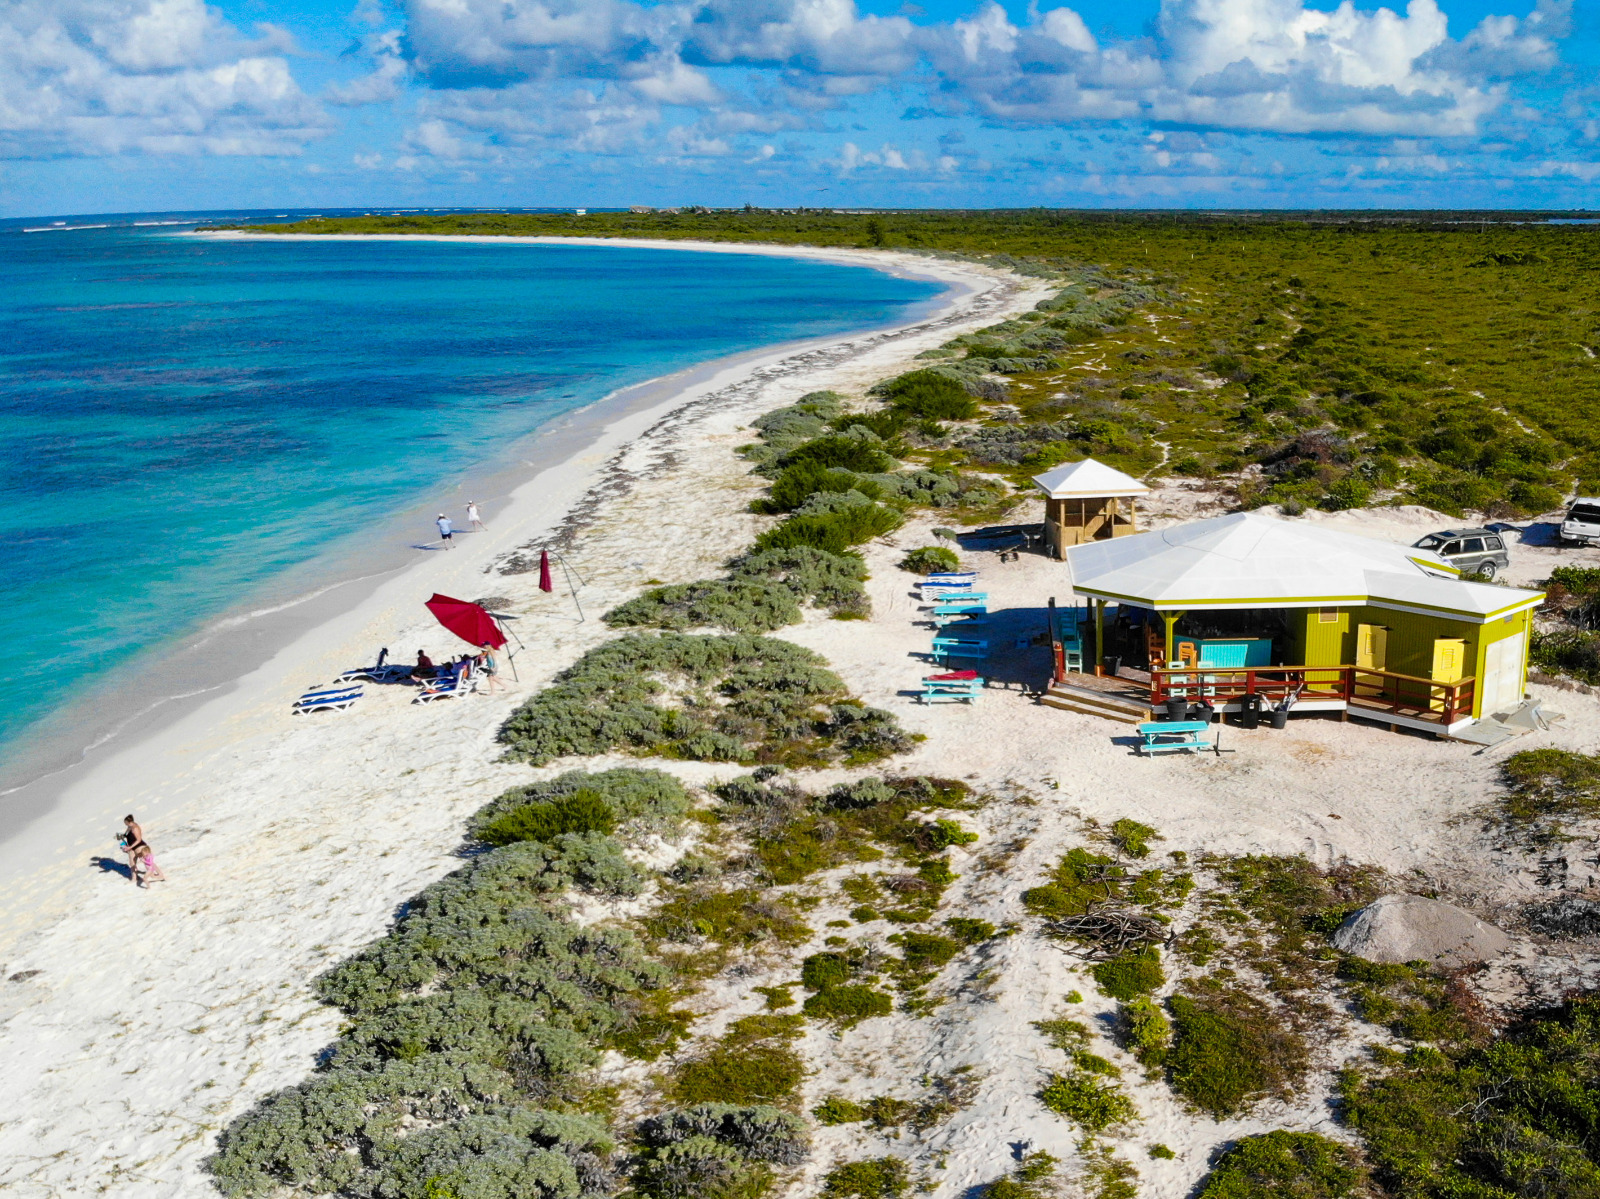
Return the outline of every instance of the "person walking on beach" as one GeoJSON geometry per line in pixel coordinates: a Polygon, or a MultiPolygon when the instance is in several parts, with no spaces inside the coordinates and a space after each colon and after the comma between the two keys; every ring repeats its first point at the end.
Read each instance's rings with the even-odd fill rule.
{"type": "Polygon", "coordinates": [[[469,500],[466,509],[468,523],[474,532],[486,531],[486,526],[481,518],[478,506],[475,500],[469,500]]]}
{"type": "Polygon", "coordinates": [[[487,682],[487,689],[491,692],[497,689],[504,690],[506,686],[503,681],[498,677],[497,666],[492,647],[487,641],[481,644],[481,653],[478,659],[480,672],[487,682]]]}
{"type": "Polygon", "coordinates": [[[436,525],[446,549],[453,548],[453,527],[451,521],[441,512],[436,519],[436,525]]]}
{"type": "Polygon", "coordinates": [[[131,878],[138,882],[137,868],[141,855],[147,848],[141,826],[137,822],[131,813],[124,817],[125,831],[119,839],[128,859],[131,878]]]}

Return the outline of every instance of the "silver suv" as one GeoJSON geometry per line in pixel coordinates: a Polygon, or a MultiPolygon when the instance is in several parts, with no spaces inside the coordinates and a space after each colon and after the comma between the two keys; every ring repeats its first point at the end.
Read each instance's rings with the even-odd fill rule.
{"type": "Polygon", "coordinates": [[[1428,535],[1414,543],[1414,547],[1432,551],[1457,568],[1463,576],[1471,575],[1483,580],[1492,580],[1500,570],[1508,566],[1510,561],[1500,534],[1485,528],[1444,529],[1428,535]]]}
{"type": "Polygon", "coordinates": [[[1588,497],[1578,497],[1570,507],[1560,526],[1560,540],[1589,544],[1600,542],[1600,498],[1588,497]]]}

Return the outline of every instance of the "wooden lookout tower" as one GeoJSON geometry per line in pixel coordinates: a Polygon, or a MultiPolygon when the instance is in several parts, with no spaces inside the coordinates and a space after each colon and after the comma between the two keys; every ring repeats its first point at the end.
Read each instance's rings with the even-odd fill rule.
{"type": "Polygon", "coordinates": [[[1083,459],[1034,477],[1034,481],[1046,495],[1045,544],[1056,558],[1064,557],[1066,548],[1079,544],[1137,533],[1136,498],[1149,492],[1147,486],[1126,474],[1092,459],[1083,459]]]}

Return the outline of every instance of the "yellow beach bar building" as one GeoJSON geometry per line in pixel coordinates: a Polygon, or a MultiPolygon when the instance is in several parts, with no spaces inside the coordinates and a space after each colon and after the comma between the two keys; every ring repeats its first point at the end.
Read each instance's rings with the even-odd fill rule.
{"type": "MultiPolygon", "coordinates": [[[[1479,718],[1513,709],[1523,701],[1532,616],[1544,593],[1463,580],[1449,563],[1427,551],[1255,513],[1238,513],[1067,549],[1073,591],[1088,600],[1097,664],[1116,651],[1148,668],[1148,708],[1186,697],[1228,712],[1256,705],[1298,712],[1335,711],[1446,734],[1479,718]]],[[[1077,679],[1081,683],[1125,687],[1147,671],[1133,668],[1117,679],[1077,679]]]]}

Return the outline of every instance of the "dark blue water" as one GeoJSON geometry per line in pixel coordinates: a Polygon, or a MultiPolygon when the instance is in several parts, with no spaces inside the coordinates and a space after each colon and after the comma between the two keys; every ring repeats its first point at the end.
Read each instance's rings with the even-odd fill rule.
{"type": "Polygon", "coordinates": [[[0,225],[0,435],[10,467],[0,474],[0,603],[18,637],[6,649],[8,686],[0,712],[0,742],[12,749],[27,728],[117,665],[190,632],[321,554],[337,559],[338,540],[433,495],[451,495],[453,480],[486,466],[544,423],[627,385],[741,349],[884,324],[940,288],[868,270],[792,259],[612,247],[200,240],[159,225],[22,234],[40,220],[0,225]]]}

